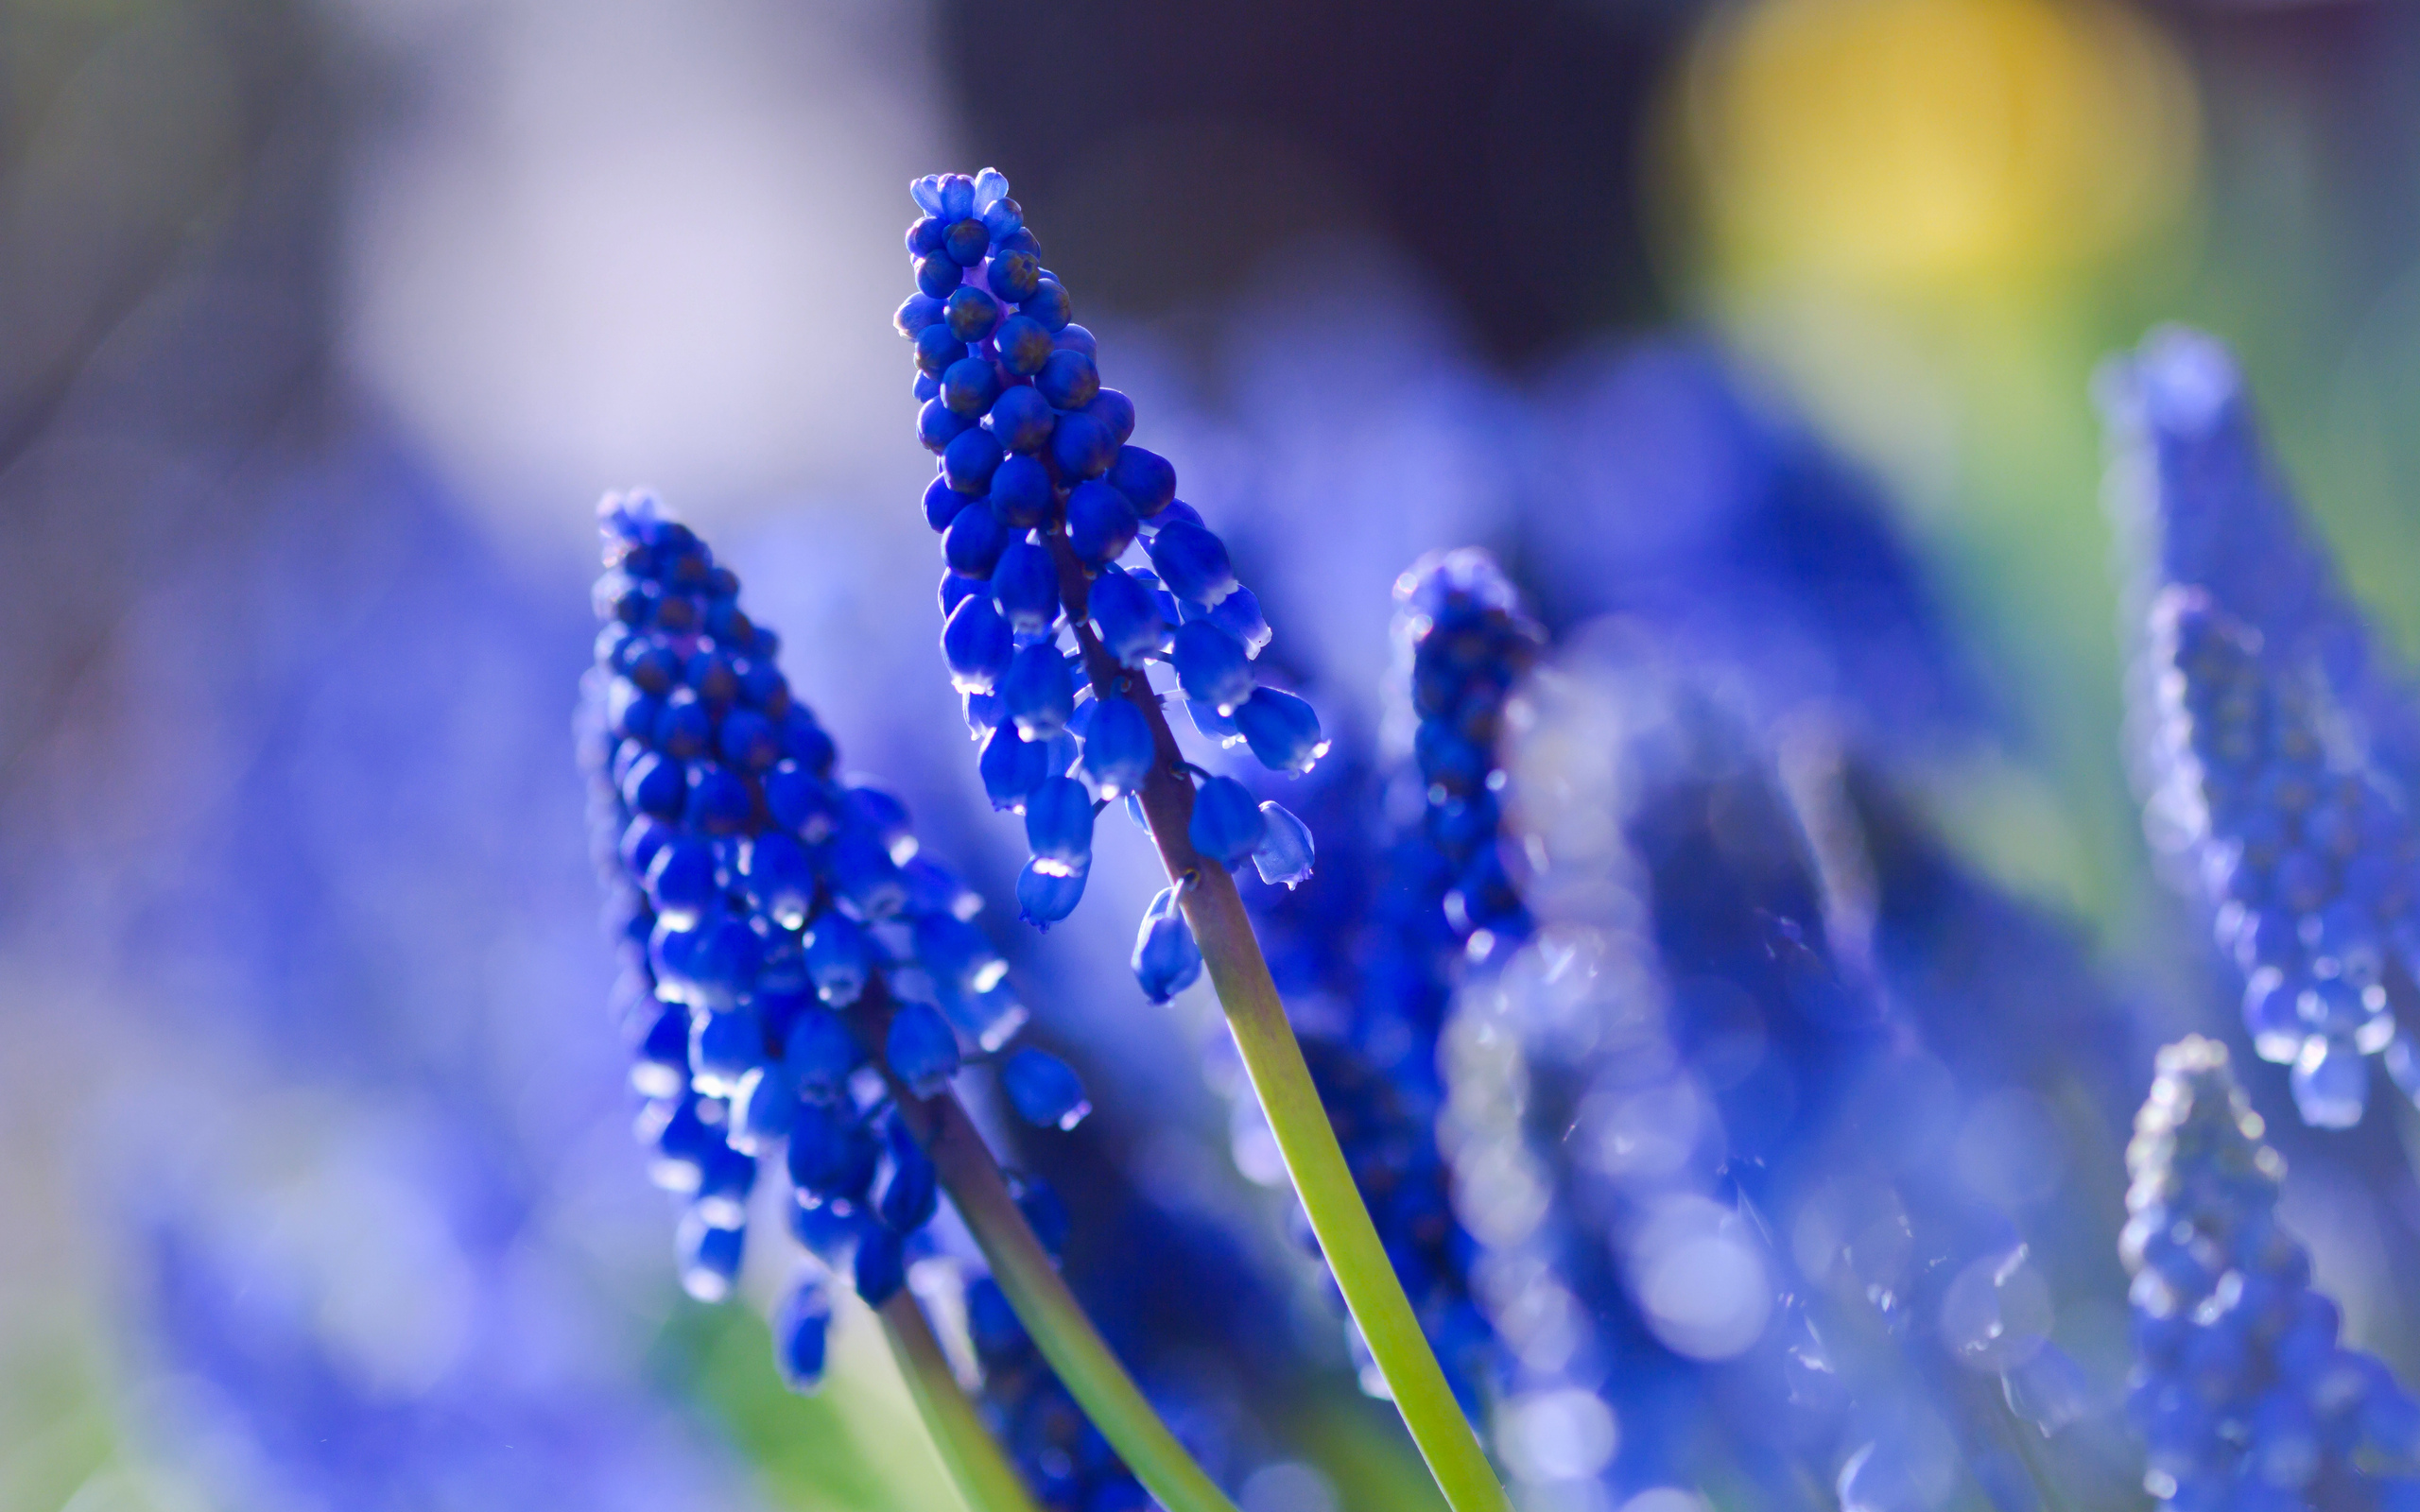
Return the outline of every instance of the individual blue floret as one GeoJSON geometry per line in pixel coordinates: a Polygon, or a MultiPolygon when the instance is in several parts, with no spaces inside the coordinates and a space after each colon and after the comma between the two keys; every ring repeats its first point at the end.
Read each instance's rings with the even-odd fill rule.
{"type": "Polygon", "coordinates": [[[2233,1079],[2224,1045],[2194,1036],[2165,1048],[2127,1152],[2129,1217],[2120,1254],[2131,1274],[2137,1359],[2128,1408],[2149,1449],[2145,1488],[2174,1506],[2312,1508],[2405,1505],[2411,1473],[2420,1469],[2420,1407],[2377,1358],[2341,1346],[2336,1304],[2312,1288],[2309,1256],[2277,1223],[2274,1211],[2284,1166],[2233,1079]]]}
{"type": "MultiPolygon", "coordinates": [[[[643,497],[611,497],[600,508],[608,570],[594,597],[607,622],[584,693],[595,816],[631,983],[623,1015],[638,1043],[633,1084],[650,1099],[637,1126],[655,1182],[686,1201],[679,1237],[683,1283],[701,1298],[728,1295],[742,1253],[748,1203],[764,1156],[783,1145],[800,1223],[851,1269],[858,1291],[876,1305],[897,1291],[911,1239],[937,1203],[933,1169],[892,1111],[890,1085],[921,1097],[943,1091],[967,1057],[999,1052],[1026,1017],[1003,981],[1007,964],[974,919],[980,898],[920,850],[905,807],[887,792],[835,780],[836,747],[771,663],[775,642],[736,609],[737,581],[692,533],[643,497]]],[[[977,623],[986,679],[998,679],[1013,633],[987,593],[960,600],[953,624],[977,623]]],[[[1052,747],[1034,743],[1044,788],[1051,781],[1052,747]]],[[[1062,1084],[1057,1094],[1071,1108],[1082,1095],[1062,1084]]],[[[793,1381],[815,1374],[797,1352],[793,1381]]],[[[1052,854],[1072,856],[1072,838],[1062,835],[1052,854]]],[[[1019,613],[1032,594],[1006,594],[1019,613]]]]}
{"type": "Polygon", "coordinates": [[[1147,997],[1154,1003],[1165,1003],[1198,979],[1203,968],[1203,960],[1189,925],[1179,907],[1178,888],[1174,885],[1160,891],[1147,907],[1139,926],[1131,964],[1147,997]]]}
{"type": "Polygon", "coordinates": [[[2259,1056],[2292,1067],[2291,1090],[2306,1123],[2345,1128],[2361,1119],[2370,1080],[2364,1057],[2394,1045],[2420,954],[2420,922],[2412,909],[2420,844],[2407,803],[2420,767],[2420,726],[2401,671],[2364,625],[2273,472],[2239,370],[2219,342],[2172,328],[2103,374],[2100,395],[2117,448],[2112,493],[2131,509],[2144,564],[2142,662],[2132,681],[2153,842],[2188,859],[2210,903],[2218,943],[2242,973],[2244,1024],[2259,1056]]]}
{"type": "Polygon", "coordinates": [[[1072,1129],[1091,1109],[1080,1079],[1064,1061],[1041,1050],[1024,1049],[1008,1058],[999,1069],[1002,1087],[1021,1118],[1039,1126],[1072,1129]]]}
{"type": "MultiPolygon", "coordinates": [[[[1254,662],[1272,635],[1256,599],[1238,583],[1226,546],[1176,494],[1176,472],[1165,458],[1131,442],[1136,414],[1127,396],[1102,384],[1096,340],[1071,318],[1067,291],[1040,263],[1038,245],[998,173],[945,175],[919,180],[913,194],[924,214],[907,241],[918,286],[893,318],[915,348],[919,440],[940,459],[923,498],[924,518],[943,538],[942,654],[983,750],[979,770],[994,808],[1026,814],[1033,861],[1019,885],[1024,917],[1041,926],[1063,919],[1079,901],[1089,856],[1078,843],[1075,805],[1060,791],[1038,819],[1034,794],[1069,772],[1096,803],[1134,794],[1155,763],[1150,728],[1131,699],[1157,696],[1141,674],[1154,659],[1171,662],[1195,725],[1221,744],[1242,744],[1270,770],[1306,773],[1328,749],[1315,711],[1296,695],[1262,684],[1254,662]],[[1082,688],[1069,659],[1093,644],[1126,674],[1082,688]],[[1078,759],[1039,768],[1028,747],[1073,730],[1078,759]],[[941,207],[930,183],[968,184],[965,213],[941,207]]],[[[650,802],[683,798],[650,769],[635,778],[650,802]]],[[[1232,867],[1259,843],[1253,843],[1219,860],[1232,867]]],[[[662,718],[650,706],[631,717],[662,718]]]]}
{"type": "Polygon", "coordinates": [[[811,1271],[801,1276],[776,1307],[771,1319],[777,1370],[787,1387],[802,1394],[813,1392],[821,1383],[825,1365],[830,1303],[821,1279],[811,1271]]]}

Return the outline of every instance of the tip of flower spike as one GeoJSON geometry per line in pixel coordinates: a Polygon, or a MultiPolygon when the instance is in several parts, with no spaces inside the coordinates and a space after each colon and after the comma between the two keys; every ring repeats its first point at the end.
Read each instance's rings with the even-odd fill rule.
{"type": "Polygon", "coordinates": [[[2216,337],[2187,327],[2169,325],[2154,330],[2133,354],[2113,359],[2097,383],[2101,406],[2112,416],[2155,433],[2198,438],[2221,427],[2244,393],[2243,374],[2229,349],[2216,337]]]}

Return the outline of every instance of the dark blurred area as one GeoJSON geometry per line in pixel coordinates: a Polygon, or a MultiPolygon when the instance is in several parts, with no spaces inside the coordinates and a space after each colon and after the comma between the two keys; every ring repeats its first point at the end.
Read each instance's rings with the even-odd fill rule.
{"type": "Polygon", "coordinates": [[[968,138],[1017,171],[1021,193],[1054,207],[1052,250],[1115,307],[1145,315],[1218,303],[1236,293],[1263,258],[1292,244],[1355,231],[1402,248],[1451,302],[1482,352],[1515,365],[1569,345],[1578,333],[1644,324],[1669,312],[1652,279],[1642,140],[1651,106],[1696,8],[1681,4],[1579,5],[1554,0],[1491,6],[1426,2],[1374,13],[1349,6],[1129,7],[1095,0],[998,25],[994,10],[970,3],[942,6],[938,36],[968,138]]]}

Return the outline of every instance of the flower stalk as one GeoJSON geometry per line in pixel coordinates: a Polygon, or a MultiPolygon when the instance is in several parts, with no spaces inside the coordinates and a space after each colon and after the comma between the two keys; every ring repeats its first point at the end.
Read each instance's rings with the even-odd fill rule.
{"type": "Polygon", "coordinates": [[[971,1512],[1041,1512],[1031,1495],[960,1386],[913,1293],[902,1288],[876,1311],[885,1333],[922,1418],[971,1512]]]}
{"type": "MultiPolygon", "coordinates": [[[[945,1192],[985,1257],[994,1278],[1040,1351],[1100,1434],[1167,1512],[1237,1512],[1234,1505],[1163,1421],[1091,1322],[1021,1211],[992,1151],[957,1098],[947,1090],[921,1098],[886,1071],[899,1114],[923,1146],[945,1192]]],[[[889,1005],[870,1001],[861,1005],[861,1025],[876,1024],[889,1005]]]]}
{"type": "Polygon", "coordinates": [[[1375,1229],[1332,1128],[1231,875],[1197,855],[1188,837],[1196,789],[1159,699],[1143,673],[1123,668],[1105,649],[1086,616],[1090,578],[1061,531],[1049,542],[1060,570],[1061,591],[1096,698],[1127,698],[1144,713],[1157,756],[1139,794],[1145,816],[1293,1184],[1332,1273],[1427,1468],[1455,1512],[1509,1512],[1510,1502],[1447,1382],[1375,1229]]]}

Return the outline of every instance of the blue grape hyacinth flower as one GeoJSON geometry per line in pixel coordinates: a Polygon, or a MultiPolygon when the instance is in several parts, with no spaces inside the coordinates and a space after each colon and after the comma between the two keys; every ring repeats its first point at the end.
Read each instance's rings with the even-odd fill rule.
{"type": "Polygon", "coordinates": [[[2309,1255],[2275,1220],[2284,1166],[2234,1081],[2224,1045],[2192,1036],[2164,1049],[2127,1152],[2129,1217],[2120,1254],[2130,1273],[2137,1361],[2128,1408],[2149,1450],[2145,1487],[2173,1507],[2408,1508],[2420,1504],[2420,1407],[2378,1359],[2340,1344],[2338,1307],[2312,1286],[2309,1255]]]}
{"type": "MultiPolygon", "coordinates": [[[[877,1306],[903,1285],[907,1245],[936,1212],[936,1172],[894,1108],[892,1085],[923,1097],[943,1089],[967,1059],[1000,1052],[1028,1017],[1006,982],[1006,963],[976,922],[980,897],[920,850],[905,806],[886,792],[836,778],[837,747],[775,666],[778,640],[739,610],[737,580],[693,533],[643,495],[609,496],[598,508],[608,571],[596,586],[597,663],[583,684],[582,742],[598,853],[624,956],[620,1011],[637,1053],[631,1082],[648,1100],[638,1126],[654,1181],[686,1200],[678,1236],[684,1286],[702,1300],[729,1296],[740,1266],[751,1194],[765,1160],[784,1155],[796,1236],[877,1306]]],[[[1011,1104],[1046,1126],[1070,1127],[1087,1107],[1074,1073],[1046,1053],[1027,1049],[1009,1061],[1011,1104]]],[[[813,1381],[829,1310],[810,1276],[780,1306],[778,1351],[786,1380],[813,1381]]]]}
{"type": "MultiPolygon", "coordinates": [[[[1437,1144],[1439,1034],[1461,977],[1529,928],[1497,854],[1496,740],[1506,700],[1544,640],[1509,581],[1483,551],[1432,553],[1404,574],[1396,586],[1399,687],[1417,726],[1401,777],[1419,795],[1417,817],[1381,833],[1379,784],[1358,769],[1340,773],[1313,794],[1332,854],[1306,885],[1256,895],[1251,905],[1283,996],[1305,1007],[1296,1025],[1314,1082],[1389,1255],[1465,1409],[1476,1413],[1488,1391],[1487,1330],[1469,1292],[1470,1240],[1455,1215],[1447,1165],[1437,1144]]],[[[1265,880],[1289,882],[1286,870],[1263,864],[1265,880]]]]}
{"type": "MultiPolygon", "coordinates": [[[[942,536],[942,652],[981,752],[977,765],[994,808],[1025,815],[1031,859],[1017,888],[1024,919],[1046,928],[1078,906],[1090,868],[1093,811],[1137,792],[1156,764],[1175,764],[1177,752],[1156,750],[1149,721],[1123,693],[1150,697],[1150,664],[1168,666],[1200,732],[1227,746],[1243,745],[1270,770],[1306,772],[1328,748],[1315,712],[1300,696],[1263,682],[1256,661],[1271,633],[1253,594],[1237,581],[1225,544],[1176,493],[1176,472],[1163,456],[1132,443],[1135,406],[1100,380],[1093,334],[1072,321],[1070,301],[996,169],[979,175],[930,175],[910,186],[920,211],[906,238],[918,286],[893,316],[898,331],[913,342],[919,438],[939,460],[922,501],[927,524],[942,536]],[[1087,644],[1105,656],[1109,673],[1084,666],[1087,644]]],[[[1304,827],[1288,816],[1265,823],[1236,806],[1218,780],[1178,765],[1184,778],[1203,777],[1193,838],[1205,857],[1231,868],[1263,856],[1281,874],[1302,875],[1304,827]]],[[[1189,925],[1171,907],[1147,914],[1134,964],[1147,994],[1159,1001],[1188,981],[1189,925]]]]}
{"type": "Polygon", "coordinates": [[[2114,438],[2113,485],[2144,568],[2138,612],[2145,644],[2130,689],[2153,844],[2189,860],[2210,906],[2217,943],[2242,974],[2242,1020],[2257,1055],[2292,1067],[2291,1089],[2302,1118],[2321,1127],[2348,1127],[2363,1116],[2370,1078],[2365,1056],[2381,1052],[2406,1091],[2420,1094],[2420,1061],[2398,1034],[2398,1017],[2413,1013],[2420,923],[2413,907],[2420,842],[2408,803],[2420,769],[2420,735],[2403,670],[2363,622],[2273,471],[2239,369],[2218,341],[2197,333],[2169,328],[2103,373],[2100,396],[2114,438]]]}

